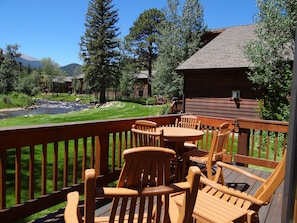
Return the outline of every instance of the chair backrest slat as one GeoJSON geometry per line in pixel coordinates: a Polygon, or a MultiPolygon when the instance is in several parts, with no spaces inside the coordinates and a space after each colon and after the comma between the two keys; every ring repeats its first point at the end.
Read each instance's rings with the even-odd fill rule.
{"type": "Polygon", "coordinates": [[[180,116],[180,120],[178,119],[176,119],[176,121],[175,126],[178,127],[187,128],[196,129],[200,129],[200,121],[199,121],[197,116],[191,115],[182,115],[184,116],[180,116]]]}
{"type": "Polygon", "coordinates": [[[220,126],[219,130],[216,130],[213,132],[212,139],[209,152],[208,155],[208,159],[206,164],[207,172],[207,176],[209,179],[213,179],[214,177],[211,170],[214,163],[215,162],[221,160],[224,153],[226,153],[226,149],[224,149],[224,145],[225,146],[227,141],[230,134],[231,133],[229,129],[228,130],[229,125],[228,123],[224,123],[220,126]]]}
{"type": "Polygon", "coordinates": [[[144,120],[136,120],[132,127],[136,129],[147,131],[151,131],[155,132],[157,127],[157,123],[152,121],[144,120]]]}
{"type": "Polygon", "coordinates": [[[159,131],[154,131],[140,130],[133,127],[132,127],[131,131],[132,133],[133,147],[153,146],[158,147],[163,147],[164,145],[164,137],[163,130],[159,131]]]}

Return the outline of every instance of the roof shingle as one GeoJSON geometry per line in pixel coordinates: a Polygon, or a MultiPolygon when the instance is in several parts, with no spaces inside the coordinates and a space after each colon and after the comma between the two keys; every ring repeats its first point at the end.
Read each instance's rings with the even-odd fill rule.
{"type": "Polygon", "coordinates": [[[244,55],[242,49],[245,43],[251,40],[256,39],[256,35],[254,34],[255,24],[251,25],[236,26],[227,28],[220,34],[215,38],[198,51],[191,57],[187,60],[179,65],[176,70],[210,69],[221,68],[232,68],[249,67],[251,64],[244,55]]]}

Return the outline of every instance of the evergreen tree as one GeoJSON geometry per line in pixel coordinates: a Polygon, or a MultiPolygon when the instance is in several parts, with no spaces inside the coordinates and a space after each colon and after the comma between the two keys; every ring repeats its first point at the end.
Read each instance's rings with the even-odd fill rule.
{"type": "Polygon", "coordinates": [[[144,68],[148,70],[148,96],[151,96],[151,83],[153,66],[153,62],[156,60],[158,53],[157,39],[159,35],[159,27],[161,23],[164,19],[164,15],[159,9],[153,8],[154,9],[147,10],[141,14],[130,29],[130,33],[125,37],[126,47],[130,54],[132,54],[137,60],[139,64],[140,69],[144,68]]]}
{"type": "Polygon", "coordinates": [[[182,31],[182,35],[185,42],[184,45],[184,55],[183,53],[184,58],[181,60],[185,60],[192,56],[198,49],[201,45],[201,37],[204,32],[205,28],[204,25],[203,8],[200,4],[198,0],[186,0],[183,6],[182,15],[182,25],[181,27],[182,31]]]}
{"type": "Polygon", "coordinates": [[[159,40],[159,53],[156,68],[156,76],[153,81],[154,85],[154,91],[158,94],[171,96],[180,96],[183,92],[183,77],[177,74],[175,70],[178,65],[183,61],[187,59],[195,53],[200,45],[200,37],[205,29],[203,22],[203,9],[198,0],[187,0],[184,4],[181,10],[179,0],[168,0],[168,7],[165,12],[165,20],[162,26],[161,33],[159,40]]]}
{"type": "Polygon", "coordinates": [[[259,0],[257,1],[259,12],[256,17],[256,30],[255,32],[258,39],[250,42],[246,45],[244,51],[247,57],[253,64],[248,75],[249,79],[258,86],[258,90],[263,92],[264,103],[261,107],[261,115],[263,119],[282,120],[288,120],[289,116],[289,97],[291,89],[292,71],[291,63],[293,58],[295,33],[297,18],[297,4],[296,0],[259,0]]]}
{"type": "Polygon", "coordinates": [[[87,11],[85,24],[86,30],[84,34],[81,38],[80,49],[82,54],[80,54],[84,61],[83,70],[85,74],[85,79],[89,89],[95,93],[97,100],[100,92],[100,103],[106,103],[106,89],[112,85],[117,77],[118,73],[118,68],[117,70],[119,51],[118,49],[119,45],[119,41],[117,38],[119,29],[115,26],[118,20],[118,11],[113,9],[112,0],[90,0],[87,11]]]}
{"type": "Polygon", "coordinates": [[[17,84],[18,78],[19,73],[21,68],[21,65],[16,62],[15,58],[20,56],[21,55],[17,52],[19,47],[16,43],[15,45],[7,45],[7,46],[4,54],[3,50],[1,53],[0,60],[0,93],[5,94],[12,93],[15,89],[17,84]]]}

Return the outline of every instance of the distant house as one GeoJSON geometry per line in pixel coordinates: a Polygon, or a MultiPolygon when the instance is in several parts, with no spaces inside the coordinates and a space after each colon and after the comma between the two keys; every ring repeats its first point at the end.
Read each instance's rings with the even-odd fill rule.
{"type": "Polygon", "coordinates": [[[253,90],[253,85],[247,77],[248,68],[251,64],[243,54],[242,48],[246,42],[256,38],[254,34],[255,25],[245,25],[243,26],[236,26],[223,29],[210,31],[205,34],[204,39],[207,44],[187,60],[179,65],[176,70],[184,76],[184,88],[183,111],[187,113],[191,113],[199,115],[203,115],[228,118],[244,117],[251,118],[258,118],[257,108],[259,103],[257,99],[261,99],[260,93],[253,90]]]}
{"type": "Polygon", "coordinates": [[[83,92],[84,74],[81,74],[74,77],[72,76],[59,76],[54,78],[53,81],[53,92],[66,93],[74,93],[76,90],[76,93],[80,94],[84,93],[83,92]],[[74,83],[75,85],[77,87],[74,87],[74,83]]]}
{"type": "MultiPolygon", "coordinates": [[[[140,71],[137,75],[137,82],[134,88],[134,97],[138,98],[139,97],[148,97],[148,86],[149,82],[148,77],[148,70],[143,70],[145,71],[140,71]]],[[[152,74],[153,77],[155,75],[155,71],[153,69],[152,74]]]]}

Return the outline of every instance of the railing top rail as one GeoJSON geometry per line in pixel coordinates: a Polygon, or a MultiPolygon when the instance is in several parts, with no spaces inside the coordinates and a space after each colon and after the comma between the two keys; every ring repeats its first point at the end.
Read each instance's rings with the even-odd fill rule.
{"type": "Polygon", "coordinates": [[[242,129],[253,129],[270,131],[277,132],[287,133],[288,131],[288,122],[277,121],[269,120],[254,119],[242,118],[238,118],[236,121],[239,128],[242,129]]]}

